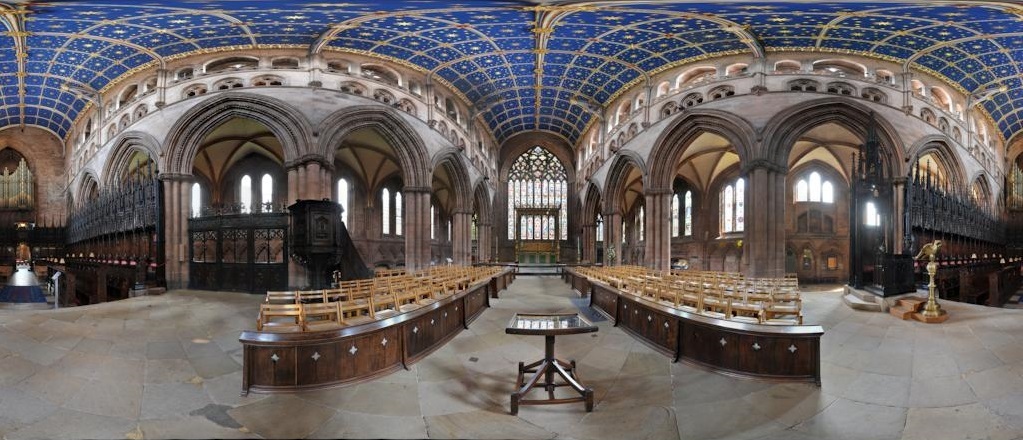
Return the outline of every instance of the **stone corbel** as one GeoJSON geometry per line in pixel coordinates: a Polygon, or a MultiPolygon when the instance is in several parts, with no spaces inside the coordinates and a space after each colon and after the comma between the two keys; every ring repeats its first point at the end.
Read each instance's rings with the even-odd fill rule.
{"type": "Polygon", "coordinates": [[[762,96],[764,94],[768,92],[768,88],[764,86],[760,85],[758,85],[751,88],[751,94],[758,96],[762,96]]]}

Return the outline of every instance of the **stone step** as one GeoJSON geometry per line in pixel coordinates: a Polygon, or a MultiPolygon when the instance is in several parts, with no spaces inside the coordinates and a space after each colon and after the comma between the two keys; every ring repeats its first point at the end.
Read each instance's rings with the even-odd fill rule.
{"type": "Polygon", "coordinates": [[[882,312],[882,306],[874,301],[867,301],[857,295],[850,293],[848,293],[843,296],[843,302],[850,307],[854,309],[875,312],[882,312]]]}

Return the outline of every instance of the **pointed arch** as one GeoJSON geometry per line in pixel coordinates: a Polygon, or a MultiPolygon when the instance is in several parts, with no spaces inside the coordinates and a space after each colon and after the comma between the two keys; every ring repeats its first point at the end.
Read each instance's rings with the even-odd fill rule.
{"type": "Polygon", "coordinates": [[[433,165],[423,139],[396,110],[376,105],[365,105],[348,107],[333,113],[318,124],[316,131],[320,136],[315,152],[325,158],[332,158],[336,150],[351,133],[364,128],[375,129],[393,149],[398,159],[399,165],[403,172],[403,182],[406,187],[430,188],[433,168],[428,166],[433,165]]]}
{"type": "Polygon", "coordinates": [[[481,180],[476,183],[472,196],[473,208],[477,210],[480,222],[486,224],[493,224],[493,217],[492,201],[489,189],[485,182],[481,180]]]}
{"type": "Polygon", "coordinates": [[[791,149],[802,135],[817,126],[830,122],[843,126],[862,139],[866,139],[872,113],[878,125],[877,135],[881,145],[881,156],[887,176],[903,175],[903,145],[897,131],[891,123],[867,107],[848,98],[828,97],[791,106],[775,115],[765,126],[762,137],[765,148],[760,149],[761,154],[754,158],[744,168],[763,163],[780,170],[787,170],[791,149]]]}
{"type": "Polygon", "coordinates": [[[603,208],[605,212],[624,214],[626,207],[621,206],[624,200],[628,184],[627,180],[630,173],[631,168],[637,169],[643,177],[643,182],[644,188],[648,188],[649,173],[643,159],[636,152],[628,150],[621,150],[613,161],[609,170],[602,193],[605,199],[603,208]]]}
{"type": "Polygon", "coordinates": [[[663,131],[655,142],[649,157],[650,168],[648,182],[650,188],[670,189],[677,172],[679,162],[692,142],[705,133],[712,133],[727,139],[735,149],[741,163],[745,164],[749,159],[757,138],[756,133],[749,122],[730,113],[711,109],[700,109],[687,112],[682,117],[671,122],[663,131]]]}
{"type": "Polygon", "coordinates": [[[915,142],[909,150],[908,155],[910,159],[909,164],[910,168],[905,171],[908,175],[912,170],[912,166],[922,157],[928,154],[935,156],[940,160],[942,166],[948,174],[946,177],[948,183],[957,188],[965,188],[968,181],[963,166],[956,153],[956,149],[949,144],[947,136],[935,135],[930,135],[922,138],[915,142]]]}
{"type": "Polygon", "coordinates": [[[127,131],[119,135],[113,140],[111,152],[103,168],[101,175],[104,179],[104,186],[117,185],[122,170],[126,169],[137,151],[147,154],[159,167],[157,160],[160,155],[160,145],[158,140],[150,134],[137,131],[127,131]]]}
{"type": "Polygon", "coordinates": [[[453,207],[456,212],[461,211],[468,211],[472,209],[471,191],[471,183],[467,168],[464,162],[463,157],[456,148],[446,148],[432,158],[431,165],[431,175],[435,173],[439,167],[443,167],[447,172],[451,179],[453,194],[455,198],[455,202],[453,207]]]}
{"type": "Polygon", "coordinates": [[[167,155],[158,167],[166,173],[191,174],[194,160],[203,141],[211,132],[230,119],[241,118],[253,120],[267,127],[281,143],[286,164],[297,159],[305,154],[307,145],[312,145],[313,131],[307,119],[296,109],[287,103],[275,98],[241,92],[225,92],[217,95],[202,102],[184,113],[170,130],[163,144],[167,155]]]}

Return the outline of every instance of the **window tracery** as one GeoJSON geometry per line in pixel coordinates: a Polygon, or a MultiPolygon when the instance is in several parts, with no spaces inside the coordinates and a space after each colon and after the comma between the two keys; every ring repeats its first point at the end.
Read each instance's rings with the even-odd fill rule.
{"type": "MultiPolygon", "coordinates": [[[[534,146],[516,159],[509,172],[508,183],[508,239],[515,239],[515,225],[518,208],[549,208],[558,210],[556,217],[561,240],[567,240],[567,173],[560,161],[549,151],[539,146],[534,146]]],[[[532,225],[533,229],[528,229],[522,238],[533,237],[543,237],[554,238],[555,225],[551,222],[534,221],[529,223],[524,219],[522,225],[532,225]]]]}

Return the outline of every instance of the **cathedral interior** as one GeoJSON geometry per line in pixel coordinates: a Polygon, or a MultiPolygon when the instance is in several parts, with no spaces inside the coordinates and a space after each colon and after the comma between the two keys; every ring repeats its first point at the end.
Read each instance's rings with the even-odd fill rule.
{"type": "Polygon", "coordinates": [[[474,438],[1023,439],[1023,262],[1023,6],[1004,1],[558,1],[506,0],[252,1],[0,0],[0,434],[2,438],[474,438]]]}

